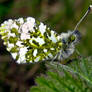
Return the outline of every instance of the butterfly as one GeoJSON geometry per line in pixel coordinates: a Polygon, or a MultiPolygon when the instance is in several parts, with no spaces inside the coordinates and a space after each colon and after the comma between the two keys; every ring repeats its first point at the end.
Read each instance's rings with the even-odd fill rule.
{"type": "Polygon", "coordinates": [[[73,31],[68,31],[67,33],[63,33],[59,34],[49,28],[48,26],[32,17],[23,18],[15,19],[14,20],[10,19],[1,24],[0,29],[0,33],[1,37],[4,41],[4,43],[3,43],[7,48],[7,50],[11,53],[12,57],[16,60],[16,62],[20,64],[21,63],[28,63],[39,62],[45,60],[52,59],[58,59],[56,60],[61,61],[68,58],[68,57],[72,55],[75,49],[75,46],[79,41],[81,37],[80,33],[77,29],[78,26],[83,19],[84,19],[91,9],[91,5],[88,10],[82,18],[78,23],[73,31]]]}

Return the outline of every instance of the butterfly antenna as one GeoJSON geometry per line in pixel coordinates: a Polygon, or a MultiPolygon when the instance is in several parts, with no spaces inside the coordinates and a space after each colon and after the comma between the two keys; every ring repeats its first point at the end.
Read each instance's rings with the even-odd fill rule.
{"type": "Polygon", "coordinates": [[[77,24],[74,29],[74,30],[78,30],[77,29],[81,22],[82,22],[92,9],[92,5],[90,5],[88,9],[84,15],[77,24]]]}

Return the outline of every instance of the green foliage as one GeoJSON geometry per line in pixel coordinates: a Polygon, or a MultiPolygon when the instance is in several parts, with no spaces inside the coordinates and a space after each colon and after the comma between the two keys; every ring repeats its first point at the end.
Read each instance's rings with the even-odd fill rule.
{"type": "Polygon", "coordinates": [[[0,6],[0,22],[1,22],[3,18],[7,15],[12,7],[14,0],[4,0],[6,1],[1,1],[0,6]]]}
{"type": "Polygon", "coordinates": [[[52,70],[48,72],[47,71],[47,76],[42,76],[37,78],[36,80],[37,86],[32,87],[30,90],[30,92],[91,92],[92,90],[92,63],[90,59],[90,57],[88,58],[80,58],[78,61],[78,59],[74,61],[70,64],[67,66],[68,65],[64,65],[54,62],[47,63],[48,68],[51,68],[48,70],[52,70]]]}

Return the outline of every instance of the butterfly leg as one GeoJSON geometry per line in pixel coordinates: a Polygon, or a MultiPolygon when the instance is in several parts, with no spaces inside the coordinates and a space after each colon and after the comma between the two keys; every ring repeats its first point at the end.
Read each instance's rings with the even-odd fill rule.
{"type": "Polygon", "coordinates": [[[57,58],[58,54],[54,55],[56,56],[50,61],[52,62],[57,58]]]}

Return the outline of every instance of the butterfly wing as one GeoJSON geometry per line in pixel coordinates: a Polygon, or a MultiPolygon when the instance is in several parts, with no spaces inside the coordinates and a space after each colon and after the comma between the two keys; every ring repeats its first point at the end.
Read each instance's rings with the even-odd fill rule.
{"type": "Polygon", "coordinates": [[[33,18],[31,17],[29,17],[24,19],[22,18],[16,19],[14,20],[10,19],[7,21],[5,21],[2,25],[1,23],[0,32],[1,36],[2,34],[2,38],[4,41],[4,45],[8,46],[7,47],[7,49],[11,54],[14,59],[16,59],[17,63],[24,63],[31,62],[29,63],[36,62],[47,59],[52,58],[56,55],[61,48],[62,47],[62,43],[59,39],[59,37],[57,33],[49,28],[41,22],[37,21],[33,18]]]}

